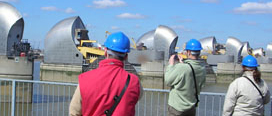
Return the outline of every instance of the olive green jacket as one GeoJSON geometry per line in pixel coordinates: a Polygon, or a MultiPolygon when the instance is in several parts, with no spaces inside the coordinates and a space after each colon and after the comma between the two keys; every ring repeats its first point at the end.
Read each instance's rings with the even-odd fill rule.
{"type": "Polygon", "coordinates": [[[193,75],[192,70],[189,65],[189,64],[186,63],[190,63],[193,67],[195,72],[197,85],[198,94],[198,96],[201,90],[201,89],[204,85],[206,80],[206,75],[205,64],[202,62],[198,60],[185,60],[184,63],[180,63],[173,65],[168,65],[166,69],[165,78],[165,82],[167,86],[171,87],[171,92],[170,90],[168,104],[176,109],[176,110],[181,111],[185,111],[195,106],[196,100],[197,102],[195,95],[195,88],[193,75]]]}

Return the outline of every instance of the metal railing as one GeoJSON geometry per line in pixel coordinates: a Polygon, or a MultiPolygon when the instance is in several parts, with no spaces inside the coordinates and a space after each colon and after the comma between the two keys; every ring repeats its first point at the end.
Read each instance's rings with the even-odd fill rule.
{"type": "MultiPolygon", "coordinates": [[[[20,80],[4,79],[0,79],[0,116],[68,116],[69,111],[69,107],[70,101],[74,92],[76,88],[77,84],[66,83],[48,82],[40,81],[20,80]]],[[[136,112],[136,116],[167,116],[167,105],[169,90],[153,89],[149,89],[145,88],[144,93],[142,97],[135,108],[136,112]]],[[[225,94],[221,93],[213,93],[201,92],[200,97],[200,102],[196,110],[196,114],[199,116],[221,116],[223,107],[225,94]]],[[[271,103],[265,107],[265,115],[271,115],[271,103]]]]}

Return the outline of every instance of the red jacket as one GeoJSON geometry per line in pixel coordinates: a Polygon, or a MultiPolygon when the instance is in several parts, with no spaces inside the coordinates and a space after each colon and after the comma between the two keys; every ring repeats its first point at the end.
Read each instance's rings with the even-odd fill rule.
{"type": "Polygon", "coordinates": [[[104,111],[109,110],[114,103],[114,96],[117,95],[119,96],[121,92],[125,85],[129,73],[130,74],[131,77],[129,85],[120,102],[113,113],[113,116],[135,116],[135,106],[139,98],[140,92],[140,85],[138,77],[133,74],[127,72],[123,68],[124,64],[120,61],[115,59],[105,59],[100,62],[98,68],[84,73],[79,76],[79,84],[82,101],[82,116],[105,116],[104,111]]]}

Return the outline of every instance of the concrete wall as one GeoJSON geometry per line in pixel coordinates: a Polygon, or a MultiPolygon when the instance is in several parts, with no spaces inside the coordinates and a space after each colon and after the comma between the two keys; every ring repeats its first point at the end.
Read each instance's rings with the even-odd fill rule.
{"type": "Polygon", "coordinates": [[[41,63],[40,68],[40,77],[41,81],[50,81],[61,82],[65,82],[78,83],[78,75],[82,73],[82,66],[70,65],[65,65],[51,64],[47,64],[41,63]]]}
{"type": "Polygon", "coordinates": [[[208,55],[207,62],[209,65],[218,65],[216,64],[220,63],[234,62],[234,56],[232,55],[208,55]]]}
{"type": "Polygon", "coordinates": [[[140,75],[147,76],[149,76],[162,77],[164,73],[164,67],[165,67],[163,63],[164,62],[157,62],[153,61],[155,62],[147,62],[142,64],[141,67],[140,75]]]}
{"type": "Polygon", "coordinates": [[[158,60],[163,61],[164,59],[164,53],[163,51],[149,50],[144,50],[140,51],[136,50],[131,50],[131,51],[128,55],[128,62],[134,64],[144,64],[144,62],[145,62],[160,61],[158,60]]]}
{"type": "Polygon", "coordinates": [[[242,68],[240,64],[232,63],[218,63],[217,67],[216,76],[216,82],[221,83],[229,83],[231,82],[236,78],[240,76],[242,69],[242,68]]]}
{"type": "Polygon", "coordinates": [[[15,79],[23,79],[32,80],[33,65],[33,61],[28,61],[26,57],[16,57],[13,59],[9,59],[5,56],[0,56],[0,77],[6,78],[4,77],[15,79]]]}
{"type": "Polygon", "coordinates": [[[232,63],[218,63],[217,68],[217,72],[215,73],[220,74],[236,74],[241,72],[242,70],[242,68],[240,64],[232,63]]]}

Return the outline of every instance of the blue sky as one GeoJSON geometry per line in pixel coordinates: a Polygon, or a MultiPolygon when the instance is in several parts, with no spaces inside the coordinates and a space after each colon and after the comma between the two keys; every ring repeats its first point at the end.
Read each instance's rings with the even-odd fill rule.
{"type": "Polygon", "coordinates": [[[265,49],[268,43],[272,42],[272,1],[266,0],[125,0],[45,0],[0,0],[8,2],[17,8],[23,16],[25,21],[24,39],[28,39],[34,48],[43,48],[43,42],[48,31],[59,21],[72,16],[80,16],[89,31],[89,36],[91,40],[96,40],[102,44],[105,40],[105,31],[113,32],[122,31],[126,33],[129,37],[133,37],[136,40],[142,35],[147,32],[154,29],[159,25],[165,25],[171,27],[179,36],[178,46],[180,47],[183,43],[193,38],[198,39],[204,38],[210,36],[215,36],[219,44],[220,43],[226,43],[226,41],[229,36],[233,36],[243,41],[248,41],[253,48],[262,47],[265,49]]]}

